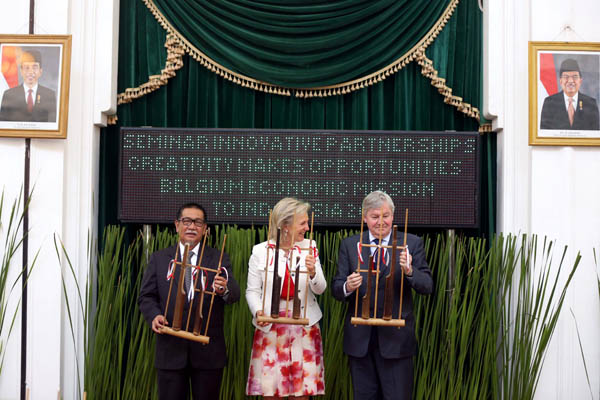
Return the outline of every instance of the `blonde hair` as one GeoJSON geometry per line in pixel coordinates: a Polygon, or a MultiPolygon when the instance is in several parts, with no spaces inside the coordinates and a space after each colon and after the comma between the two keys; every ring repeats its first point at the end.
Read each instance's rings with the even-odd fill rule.
{"type": "Polygon", "coordinates": [[[270,228],[268,236],[269,240],[276,240],[277,234],[277,228],[281,228],[285,225],[292,225],[294,216],[300,214],[308,213],[310,209],[310,204],[301,200],[292,197],[288,197],[280,200],[274,207],[271,214],[270,228]]]}

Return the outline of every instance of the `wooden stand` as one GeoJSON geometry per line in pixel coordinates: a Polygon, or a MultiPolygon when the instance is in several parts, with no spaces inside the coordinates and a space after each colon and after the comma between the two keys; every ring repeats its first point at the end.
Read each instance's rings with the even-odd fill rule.
{"type": "Polygon", "coordinates": [[[189,340],[197,342],[204,344],[208,344],[210,340],[210,337],[203,335],[196,335],[191,332],[180,330],[176,331],[172,328],[164,326],[158,329],[163,333],[178,337],[189,340]]]}
{"type": "Polygon", "coordinates": [[[405,327],[405,319],[397,319],[385,320],[382,318],[372,318],[364,319],[361,317],[351,317],[351,324],[356,325],[384,326],[405,327]]]}
{"type": "Polygon", "coordinates": [[[259,322],[274,323],[280,324],[301,325],[307,326],[309,324],[309,320],[306,318],[302,318],[282,317],[280,316],[276,318],[269,316],[259,316],[255,319],[259,322]]]}

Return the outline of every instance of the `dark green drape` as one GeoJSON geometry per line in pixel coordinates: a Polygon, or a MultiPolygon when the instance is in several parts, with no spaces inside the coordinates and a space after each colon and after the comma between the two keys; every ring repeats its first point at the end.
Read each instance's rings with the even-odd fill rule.
{"type": "Polygon", "coordinates": [[[404,54],[419,42],[438,20],[450,2],[446,0],[413,1],[407,0],[332,0],[307,1],[231,0],[227,1],[153,0],[162,14],[190,43],[216,62],[231,70],[259,80],[285,86],[302,87],[329,85],[350,80],[383,68],[404,54]]]}
{"type": "MultiPolygon", "coordinates": [[[[268,94],[241,87],[216,75],[188,56],[184,56],[184,65],[168,83],[156,91],[118,108],[118,124],[103,130],[101,145],[100,227],[117,222],[118,176],[118,127],[123,126],[317,129],[424,130],[442,131],[446,130],[473,131],[479,129],[478,121],[461,113],[454,107],[444,103],[444,98],[425,76],[421,75],[421,67],[413,62],[381,82],[346,95],[305,99],[268,94]]],[[[482,18],[476,0],[462,0],[436,41],[428,47],[426,54],[441,77],[445,78],[453,93],[476,107],[481,107],[481,72],[482,18]]],[[[149,75],[159,74],[165,63],[166,55],[164,44],[166,33],[140,0],[121,0],[118,89],[121,94],[126,88],[138,86],[147,80],[149,75]]],[[[485,233],[493,230],[494,198],[495,138],[489,135],[484,138],[482,208],[482,228],[485,233]]],[[[315,6],[324,15],[333,10],[328,9],[325,2],[317,2],[315,6]]],[[[343,5],[360,4],[354,1],[339,1],[343,5]]],[[[405,1],[401,3],[424,3],[420,1],[405,1]]],[[[366,63],[372,60],[356,57],[366,63]]],[[[314,4],[298,0],[294,3],[314,4]]],[[[235,2],[247,5],[254,2],[235,2]]],[[[263,7],[270,5],[263,0],[263,7]]]]}

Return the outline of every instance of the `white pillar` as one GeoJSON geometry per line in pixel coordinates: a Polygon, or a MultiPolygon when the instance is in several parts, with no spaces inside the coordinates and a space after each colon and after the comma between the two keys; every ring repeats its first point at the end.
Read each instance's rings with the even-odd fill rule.
{"type": "MultiPolygon", "coordinates": [[[[83,291],[88,273],[88,238],[97,238],[99,134],[107,113],[113,113],[116,105],[116,82],[118,15],[119,0],[70,1],[66,0],[36,0],[34,33],[39,34],[72,34],[68,132],[65,140],[31,139],[31,186],[34,190],[29,211],[30,228],[28,257],[31,262],[37,256],[37,261],[28,283],[26,381],[32,399],[56,398],[59,391],[64,399],[79,399],[78,379],[83,375],[83,316],[80,312],[78,294],[68,264],[60,263],[54,247],[54,236],[63,242],[83,291]],[[74,329],[74,340],[65,304],[68,298],[70,304],[74,329]],[[63,291],[61,272],[66,278],[66,297],[63,291]]],[[[0,139],[0,180],[11,194],[17,193],[23,183],[25,139],[0,139]]],[[[18,399],[20,391],[20,323],[17,319],[0,380],[0,399],[18,399]]],[[[0,28],[3,33],[23,34],[28,32],[29,2],[11,2],[0,16],[0,28]]],[[[13,303],[19,298],[16,292],[11,299],[13,303]]],[[[20,266],[20,256],[14,262],[20,266]]]]}
{"type": "Polygon", "coordinates": [[[552,341],[548,351],[535,399],[576,399],[591,398],[590,393],[597,397],[600,386],[600,345],[597,339],[600,333],[600,308],[597,284],[597,273],[592,254],[593,247],[600,251],[600,208],[597,203],[600,193],[600,147],[528,146],[529,117],[528,112],[529,93],[528,41],[579,41],[600,42],[600,33],[596,16],[600,14],[600,3],[595,1],[575,0],[567,3],[556,0],[501,1],[486,1],[484,48],[484,111],[498,132],[498,232],[518,234],[525,233],[548,237],[556,242],[554,266],[558,267],[563,246],[567,245],[569,250],[561,272],[562,283],[579,250],[583,256],[578,272],[572,282],[552,341]],[[581,341],[590,379],[588,386],[578,339],[581,341]],[[577,336],[576,323],[581,337],[577,336]]]}

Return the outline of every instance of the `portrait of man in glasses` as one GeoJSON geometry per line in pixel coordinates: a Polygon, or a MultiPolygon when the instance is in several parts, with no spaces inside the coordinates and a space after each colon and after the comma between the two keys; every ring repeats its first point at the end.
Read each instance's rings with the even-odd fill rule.
{"type": "Polygon", "coordinates": [[[568,58],[561,62],[559,77],[559,81],[562,91],[545,98],[542,108],[540,123],[540,129],[567,130],[600,130],[600,122],[598,105],[595,99],[580,92],[580,88],[584,78],[578,63],[574,58],[568,58]]]}

